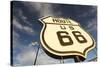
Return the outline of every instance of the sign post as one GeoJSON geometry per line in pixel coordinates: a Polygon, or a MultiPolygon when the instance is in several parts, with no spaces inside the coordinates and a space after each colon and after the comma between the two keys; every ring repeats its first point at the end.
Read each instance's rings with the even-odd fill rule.
{"type": "Polygon", "coordinates": [[[61,57],[65,58],[69,56],[74,56],[75,62],[80,62],[81,58],[79,57],[86,58],[88,51],[89,51],[95,47],[95,43],[94,40],[90,34],[84,30],[78,22],[71,20],[73,19],[68,18],[56,17],[49,16],[47,17],[46,17],[39,19],[43,24],[43,27],[41,31],[40,38],[41,43],[44,50],[48,52],[46,53],[49,53],[56,56],[56,57],[60,57],[61,59],[61,57]]]}

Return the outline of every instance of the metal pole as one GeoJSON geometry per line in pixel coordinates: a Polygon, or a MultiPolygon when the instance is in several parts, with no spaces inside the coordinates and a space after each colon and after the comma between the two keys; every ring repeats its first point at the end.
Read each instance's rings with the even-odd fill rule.
{"type": "Polygon", "coordinates": [[[61,55],[60,63],[64,63],[64,60],[62,56],[61,55]]]}
{"type": "Polygon", "coordinates": [[[62,56],[61,55],[62,61],[63,64],[64,62],[64,60],[62,56]]]}
{"type": "Polygon", "coordinates": [[[75,62],[80,62],[80,58],[77,56],[75,56],[74,59],[75,62]]]}
{"type": "Polygon", "coordinates": [[[34,63],[35,66],[36,64],[37,58],[39,51],[40,45],[39,45],[37,50],[36,57],[34,63]]]}

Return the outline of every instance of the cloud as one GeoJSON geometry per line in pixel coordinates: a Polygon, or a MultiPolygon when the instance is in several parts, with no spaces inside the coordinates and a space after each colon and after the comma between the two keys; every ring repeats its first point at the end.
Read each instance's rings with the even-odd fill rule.
{"type": "MultiPolygon", "coordinates": [[[[13,44],[13,58],[12,56],[13,60],[13,65],[16,66],[20,66],[29,65],[33,65],[33,64],[35,57],[37,48],[35,46],[34,48],[35,44],[34,46],[25,45],[23,44],[21,38],[20,37],[20,33],[19,33],[15,30],[13,29],[12,33],[13,31],[13,41],[12,39],[13,43],[12,46],[13,44]]],[[[28,29],[24,28],[23,27],[20,23],[15,20],[14,21],[14,26],[16,23],[16,27],[21,30],[28,30],[26,31],[31,32],[31,30],[27,28],[28,29]]],[[[36,42],[35,41],[35,43],[36,43],[36,42]]],[[[31,42],[31,44],[32,44],[32,43],[31,42]]]]}
{"type": "Polygon", "coordinates": [[[31,42],[29,45],[29,47],[33,47],[31,46],[35,47],[36,45],[38,48],[40,44],[39,43],[35,41],[36,42],[31,42]]]}
{"type": "Polygon", "coordinates": [[[24,49],[20,52],[19,53],[16,57],[16,62],[18,63],[15,63],[15,67],[17,65],[25,66],[26,65],[33,65],[36,53],[36,49],[35,49],[31,47],[25,47],[25,49],[24,49]]]}
{"type": "Polygon", "coordinates": [[[20,66],[29,65],[33,65],[36,53],[37,49],[36,47],[27,45],[27,46],[23,44],[20,40],[20,36],[18,35],[19,34],[14,31],[13,38],[13,65],[16,66],[20,66]]]}
{"type": "Polygon", "coordinates": [[[23,28],[21,24],[14,18],[13,21],[13,25],[17,27],[18,29],[22,29],[23,28]]]}
{"type": "MultiPolygon", "coordinates": [[[[53,8],[53,5],[48,3],[40,3],[28,2],[24,2],[24,6],[25,4],[29,9],[30,7],[30,11],[32,11],[36,10],[38,13],[40,18],[41,17],[48,16],[52,16],[61,15],[61,13],[62,12],[58,11],[55,12],[53,8]]],[[[55,8],[57,7],[59,6],[55,6],[55,8]]]]}
{"type": "Polygon", "coordinates": [[[33,46],[38,44],[38,42],[32,42],[32,44],[33,46]]]}
{"type": "Polygon", "coordinates": [[[34,30],[31,28],[27,26],[23,26],[23,30],[24,30],[28,33],[33,35],[34,34],[34,30]]]}
{"type": "Polygon", "coordinates": [[[93,19],[89,21],[87,27],[86,28],[89,32],[97,30],[97,19],[93,19]]]}
{"type": "Polygon", "coordinates": [[[23,25],[14,18],[13,21],[13,26],[14,26],[18,29],[22,31],[26,31],[24,32],[30,35],[33,35],[35,32],[31,27],[23,25]]]}
{"type": "Polygon", "coordinates": [[[84,27],[88,30],[87,31],[91,32],[97,30],[97,7],[95,6],[90,7],[89,9],[84,11],[83,13],[78,15],[79,18],[83,18],[82,22],[83,20],[87,25],[84,27]]]}
{"type": "MultiPolygon", "coordinates": [[[[95,18],[96,15],[95,15],[97,12],[97,7],[95,6],[90,6],[92,7],[88,7],[88,9],[81,8],[85,10],[83,11],[79,11],[82,13],[78,13],[77,17],[78,15],[79,19],[80,17],[83,18],[91,17],[93,14],[95,18]]],[[[77,10],[77,9],[76,8],[76,10],[77,10]]]]}
{"type": "Polygon", "coordinates": [[[14,9],[16,10],[15,13],[17,10],[17,16],[20,17],[21,20],[26,24],[30,26],[32,26],[32,24],[28,21],[28,17],[23,14],[25,14],[23,10],[21,9],[14,9]]]}
{"type": "MultiPolygon", "coordinates": [[[[37,48],[33,46],[35,46],[36,45],[32,46],[23,46],[25,48],[21,48],[23,49],[16,55],[14,63],[14,66],[19,66],[32,65],[34,64],[34,61],[36,57],[37,48]]],[[[50,57],[43,51],[41,47],[40,46],[39,52],[37,58],[36,65],[40,65],[41,63],[41,65],[48,64],[53,64],[60,63],[60,61],[56,59],[54,59],[50,57]]],[[[34,43],[36,43],[35,41],[34,43]]],[[[32,43],[30,44],[32,45],[32,43]]]]}
{"type": "Polygon", "coordinates": [[[19,42],[20,36],[17,32],[13,30],[12,33],[13,31],[13,41],[12,39],[13,43],[13,49],[19,45],[19,42]]]}

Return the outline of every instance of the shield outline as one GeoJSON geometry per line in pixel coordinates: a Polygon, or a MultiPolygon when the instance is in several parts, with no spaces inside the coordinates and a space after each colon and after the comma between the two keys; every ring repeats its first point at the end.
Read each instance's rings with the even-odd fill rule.
{"type": "MultiPolygon", "coordinates": [[[[87,53],[95,47],[95,41],[93,38],[90,34],[89,32],[85,31],[77,21],[79,27],[86,32],[90,37],[92,39],[92,42],[93,42],[92,45],[86,48],[85,48],[85,50],[83,51],[83,53],[77,51],[66,51],[66,52],[59,52],[59,51],[57,51],[49,47],[45,40],[44,40],[44,31],[45,31],[47,25],[47,23],[44,22],[43,19],[46,19],[46,18],[52,17],[52,16],[47,16],[47,17],[40,18],[39,21],[41,21],[43,23],[43,27],[40,34],[40,39],[43,49],[47,50],[47,52],[50,52],[52,54],[56,55],[56,56],[60,56],[60,55],[58,55],[56,53],[62,53],[62,54],[65,53],[65,55],[64,56],[73,56],[73,55],[78,55],[78,56],[81,56],[81,57],[86,58],[87,57],[87,53]],[[53,53],[53,52],[56,52],[56,53],[53,53]],[[45,48],[44,46],[46,46],[45,48]],[[52,52],[52,51],[54,51],[52,52]],[[73,53],[71,54],[71,53],[73,53]]],[[[56,18],[60,18],[60,17],[56,17],[56,18]]],[[[70,18],[67,18],[70,19],[70,18]]],[[[75,21],[76,22],[76,21],[75,21]]],[[[61,56],[62,56],[62,55],[61,56]]]]}

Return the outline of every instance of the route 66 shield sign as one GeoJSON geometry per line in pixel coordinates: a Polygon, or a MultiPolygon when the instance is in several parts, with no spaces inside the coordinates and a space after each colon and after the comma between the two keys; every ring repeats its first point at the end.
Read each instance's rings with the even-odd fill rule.
{"type": "Polygon", "coordinates": [[[94,48],[95,47],[95,43],[93,38],[90,35],[90,34],[85,31],[80,25],[80,24],[68,18],[69,19],[64,18],[56,17],[47,16],[49,17],[46,17],[39,19],[43,24],[43,28],[40,35],[41,45],[42,43],[43,48],[52,54],[59,56],[71,56],[76,55],[80,56],[84,58],[86,58],[87,54],[87,52],[94,48]]]}

